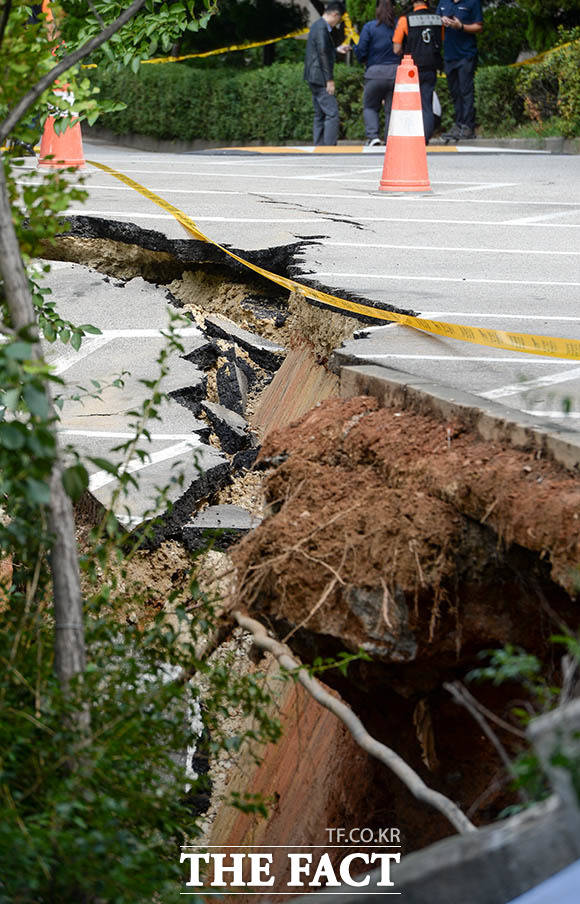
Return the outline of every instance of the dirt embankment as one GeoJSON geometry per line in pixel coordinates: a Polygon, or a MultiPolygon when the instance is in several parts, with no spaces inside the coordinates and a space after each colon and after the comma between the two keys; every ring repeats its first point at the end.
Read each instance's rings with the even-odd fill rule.
{"type": "MultiPolygon", "coordinates": [[[[232,551],[238,574],[238,600],[288,641],[305,660],[363,647],[374,661],[351,666],[349,682],[327,676],[379,738],[401,752],[429,783],[458,801],[479,822],[489,821],[511,800],[496,753],[473,721],[449,699],[442,682],[465,677],[480,651],[512,643],[559,665],[550,637],[565,623],[575,630],[578,625],[580,479],[558,465],[525,452],[485,442],[460,425],[402,411],[380,409],[372,398],[328,399],[288,428],[270,433],[263,443],[261,462],[272,465],[264,481],[268,517],[232,551]]],[[[419,847],[450,831],[436,816],[428,820],[400,784],[381,769],[376,774],[378,800],[395,825],[401,826],[411,847],[419,847]]],[[[509,721],[515,686],[476,688],[481,702],[509,721]]],[[[502,740],[511,751],[514,739],[507,734],[502,740]]]]}

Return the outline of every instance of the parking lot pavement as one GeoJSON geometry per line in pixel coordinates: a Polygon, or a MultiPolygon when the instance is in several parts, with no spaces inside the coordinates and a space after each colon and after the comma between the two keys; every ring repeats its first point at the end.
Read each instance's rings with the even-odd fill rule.
{"type": "MultiPolygon", "coordinates": [[[[210,238],[243,249],[265,248],[301,239],[311,240],[299,263],[305,279],[315,279],[337,295],[346,290],[441,320],[528,333],[580,338],[580,311],[577,300],[580,283],[580,161],[578,157],[541,154],[431,154],[428,161],[432,190],[429,194],[388,194],[377,191],[383,160],[378,156],[245,156],[221,154],[157,154],[86,143],[85,156],[118,169],[187,213],[210,238]]],[[[366,339],[346,345],[345,355],[455,385],[570,426],[580,422],[580,362],[517,354],[423,334],[406,327],[392,326],[371,331],[366,339]]],[[[181,239],[184,231],[171,215],[105,173],[87,167],[89,199],[82,213],[130,222],[181,239]]]]}

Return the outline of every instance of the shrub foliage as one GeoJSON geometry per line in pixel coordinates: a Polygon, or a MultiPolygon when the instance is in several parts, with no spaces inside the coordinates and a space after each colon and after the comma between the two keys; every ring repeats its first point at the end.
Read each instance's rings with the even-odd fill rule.
{"type": "MultiPolygon", "coordinates": [[[[127,103],[124,110],[101,116],[101,124],[118,134],[136,133],[159,139],[243,143],[308,143],[312,136],[312,101],[301,63],[285,63],[258,70],[208,70],[182,64],[142,66],[138,73],[100,69],[91,76],[101,88],[101,96],[111,101],[127,103]]],[[[580,133],[580,43],[576,42],[545,57],[541,62],[525,67],[495,66],[479,67],[475,81],[478,124],[484,134],[508,134],[524,122],[541,123],[554,116],[561,118],[563,135],[572,136],[580,133]]],[[[336,67],[337,96],[340,109],[340,139],[364,139],[362,112],[363,67],[336,67]]],[[[445,129],[454,119],[445,79],[439,78],[437,90],[443,109],[442,124],[445,129]]]]}

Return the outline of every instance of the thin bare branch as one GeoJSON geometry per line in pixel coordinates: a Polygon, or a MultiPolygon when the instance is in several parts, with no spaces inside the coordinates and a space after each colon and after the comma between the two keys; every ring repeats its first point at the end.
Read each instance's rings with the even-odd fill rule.
{"type": "MultiPolygon", "coordinates": [[[[452,696],[455,702],[465,707],[476,721],[485,735],[495,748],[508,774],[513,776],[513,768],[512,763],[504,747],[489,724],[475,705],[474,705],[472,696],[460,682],[446,682],[443,686],[452,696]]],[[[527,794],[523,789],[519,789],[518,793],[523,802],[529,802],[529,798],[527,794]]]]}
{"type": "Polygon", "coordinates": [[[123,27],[141,8],[146,0],[135,0],[132,4],[112,23],[76,50],[69,54],[60,61],[28,91],[12,109],[0,126],[0,144],[4,143],[11,131],[28,110],[41,96],[57,78],[81,60],[100,47],[123,27]]]}
{"type": "Polygon", "coordinates": [[[326,587],[316,604],[314,606],[300,623],[295,626],[284,638],[284,642],[286,642],[299,630],[307,624],[314,615],[321,607],[325,602],[330,594],[334,589],[338,580],[334,577],[326,587]]]}
{"type": "Polygon", "coordinates": [[[438,810],[461,833],[476,831],[476,828],[455,803],[442,794],[428,787],[411,767],[395,752],[375,739],[368,733],[359,719],[343,702],[330,695],[316,679],[309,674],[305,667],[294,659],[288,647],[269,637],[263,625],[257,621],[238,612],[233,613],[238,624],[253,635],[255,644],[261,649],[266,650],[274,655],[282,667],[297,674],[297,679],[318,703],[336,715],[348,728],[357,744],[368,753],[382,762],[395,773],[417,799],[424,802],[438,810]]]}
{"type": "Polygon", "coordinates": [[[106,28],[106,25],[103,19],[94,5],[91,0],[87,0],[88,5],[102,28],[106,28]]]}
{"type": "Polygon", "coordinates": [[[563,680],[558,706],[560,708],[566,705],[573,696],[573,687],[578,671],[578,664],[572,655],[567,654],[562,657],[561,664],[563,680]]]}
{"type": "Polygon", "coordinates": [[[475,708],[477,708],[482,715],[505,730],[524,740],[527,740],[527,736],[525,732],[517,728],[499,717],[485,706],[472,695],[463,684],[461,686],[464,694],[470,701],[475,708]]]}

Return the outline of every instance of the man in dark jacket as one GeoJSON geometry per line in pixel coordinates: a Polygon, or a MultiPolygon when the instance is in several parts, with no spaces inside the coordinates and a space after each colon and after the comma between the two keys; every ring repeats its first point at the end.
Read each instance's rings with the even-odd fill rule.
{"type": "Polygon", "coordinates": [[[448,87],[455,107],[455,123],[442,137],[446,142],[475,138],[474,76],[477,63],[477,44],[476,35],[482,31],[483,25],[482,7],[480,0],[439,0],[437,11],[445,28],[444,39],[444,65],[448,87]]]}
{"type": "Polygon", "coordinates": [[[304,78],[309,84],[312,94],[314,110],[314,122],[313,137],[315,145],[337,145],[339,130],[339,114],[337,101],[335,95],[335,85],[333,77],[336,50],[331,37],[331,30],[338,25],[345,11],[345,4],[336,0],[330,0],[322,17],[311,26],[307,41],[304,71],[304,78]]]}

